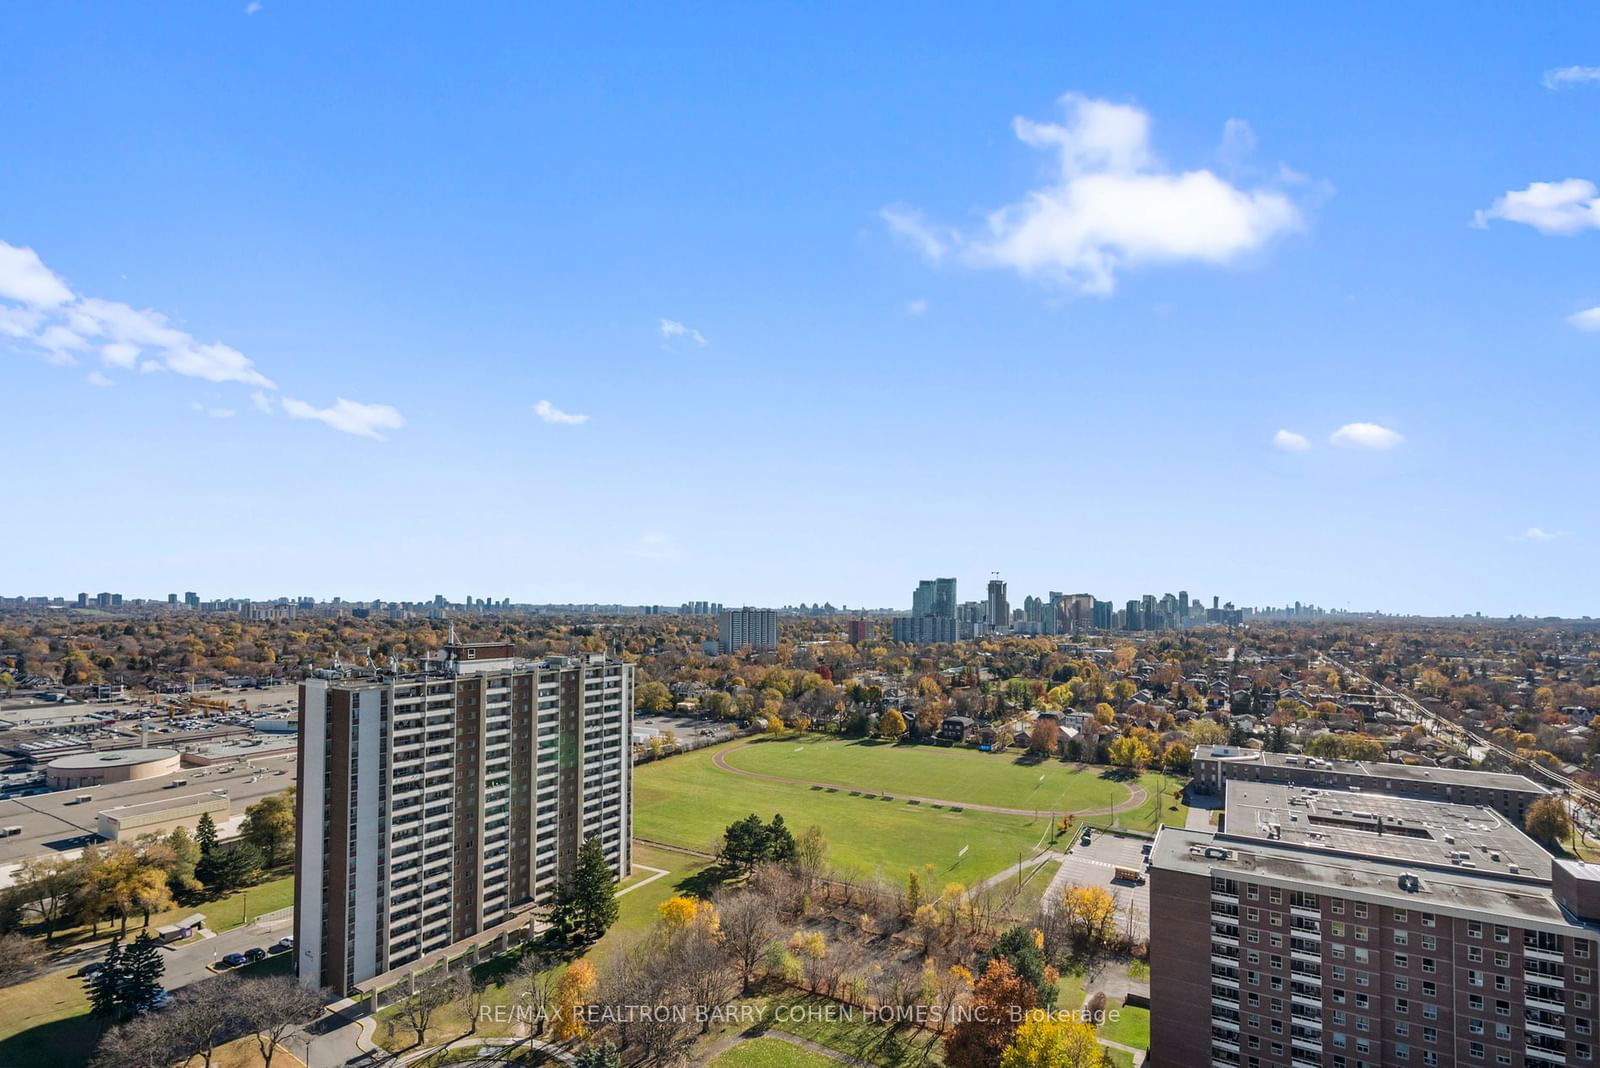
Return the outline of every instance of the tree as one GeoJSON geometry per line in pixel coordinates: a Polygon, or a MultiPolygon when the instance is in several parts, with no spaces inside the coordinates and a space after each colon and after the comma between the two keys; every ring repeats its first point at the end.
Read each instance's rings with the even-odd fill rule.
{"type": "Polygon", "coordinates": [[[1187,775],[1191,769],[1192,755],[1190,748],[1182,742],[1174,742],[1166,748],[1162,756],[1162,766],[1167,773],[1175,775],[1187,775]]]}
{"type": "Polygon", "coordinates": [[[715,899],[723,934],[725,950],[740,968],[742,993],[748,994],[755,967],[778,934],[778,924],[769,901],[762,895],[750,890],[737,890],[720,894],[715,899]]]}
{"type": "Polygon", "coordinates": [[[433,1018],[439,1009],[464,996],[467,992],[468,980],[466,973],[445,971],[430,980],[420,980],[418,989],[399,1004],[396,1015],[415,1035],[415,1045],[422,1045],[426,1039],[426,1034],[433,1018]]]}
{"type": "Polygon", "coordinates": [[[712,907],[710,903],[699,899],[682,895],[676,895],[662,902],[658,907],[659,922],[664,930],[670,935],[691,925],[702,915],[703,910],[712,907]]]}
{"type": "Polygon", "coordinates": [[[162,842],[171,860],[164,866],[167,873],[169,890],[176,897],[186,897],[195,893],[202,887],[194,872],[202,852],[195,838],[184,827],[177,827],[162,842]]]}
{"type": "Polygon", "coordinates": [[[1092,950],[1109,938],[1115,928],[1116,901],[1104,886],[1069,885],[1062,892],[1062,917],[1069,936],[1080,946],[1092,950]]]}
{"type": "Polygon", "coordinates": [[[122,980],[122,953],[120,937],[113,936],[100,969],[88,976],[85,982],[85,986],[92,1013],[101,1017],[110,1017],[116,1014],[120,1005],[119,990],[122,980]]]}
{"type": "Polygon", "coordinates": [[[877,727],[878,736],[885,740],[897,740],[907,732],[907,725],[903,715],[898,708],[891,707],[880,715],[877,727]]]}
{"type": "Polygon", "coordinates": [[[219,840],[216,825],[210,813],[206,812],[201,815],[196,828],[196,840],[202,856],[209,855],[217,849],[219,840]]]}
{"type": "Polygon", "coordinates": [[[636,693],[636,707],[650,713],[659,713],[668,711],[674,706],[671,692],[665,684],[653,680],[645,682],[638,687],[636,693]]]}
{"type": "Polygon", "coordinates": [[[1193,745],[1219,745],[1227,742],[1228,734],[1226,728],[1214,720],[1206,718],[1197,718],[1185,726],[1185,733],[1193,745]]]}
{"type": "Polygon", "coordinates": [[[827,841],[820,826],[812,825],[800,833],[795,840],[795,847],[792,865],[798,877],[808,885],[816,879],[821,877],[826,869],[827,857],[827,841]]]}
{"type": "Polygon", "coordinates": [[[161,1014],[178,1053],[186,1058],[198,1053],[202,1057],[205,1068],[210,1068],[216,1047],[245,1031],[244,1007],[241,995],[242,982],[236,974],[226,974],[204,982],[192,984],[179,994],[174,1005],[161,1014]]]}
{"type": "Polygon", "coordinates": [[[155,940],[146,933],[141,933],[122,955],[116,993],[118,1002],[125,1011],[137,1011],[147,1006],[162,992],[161,979],[164,973],[164,962],[155,940]]]}
{"type": "Polygon", "coordinates": [[[961,1020],[945,1038],[945,1055],[948,1068],[993,1068],[1013,1041],[1022,1018],[1035,1007],[1036,992],[1033,985],[1018,977],[1005,959],[997,958],[990,962],[975,985],[973,1011],[961,1020]]]}
{"type": "Polygon", "coordinates": [[[108,1031],[102,1039],[91,1064],[92,1068],[169,1068],[175,1059],[173,1027],[168,1019],[155,1015],[142,1015],[108,1031]]]}
{"type": "Polygon", "coordinates": [[[321,1007],[321,1000],[316,993],[302,986],[290,975],[253,979],[244,984],[242,1002],[247,1025],[253,1033],[264,1068],[269,1068],[273,1057],[287,1035],[297,1026],[315,1017],[321,1007]]]}
{"type": "Polygon", "coordinates": [[[731,824],[725,830],[719,858],[725,863],[746,870],[768,857],[768,836],[766,827],[755,813],[751,813],[746,817],[731,824]]]}
{"type": "Polygon", "coordinates": [[[552,913],[552,923],[568,937],[593,940],[600,938],[617,918],[620,906],[616,898],[616,881],[597,834],[589,834],[580,848],[576,868],[563,887],[552,913]]]}
{"type": "Polygon", "coordinates": [[[19,933],[13,932],[0,936],[0,987],[16,984],[30,978],[45,962],[45,952],[38,942],[19,933]]]}
{"type": "Polygon", "coordinates": [[[41,857],[24,861],[16,874],[13,893],[16,900],[21,903],[24,912],[36,915],[45,928],[47,945],[53,943],[56,925],[72,905],[74,897],[84,883],[84,866],[78,862],[59,857],[41,857]]]}
{"type": "Polygon", "coordinates": [[[287,793],[267,796],[247,807],[241,827],[241,836],[260,851],[268,868],[275,867],[283,854],[292,853],[295,833],[295,819],[293,789],[287,793]]]}
{"type": "Polygon", "coordinates": [[[227,892],[252,884],[259,878],[262,865],[262,856],[255,846],[248,842],[240,841],[224,847],[220,846],[203,854],[196,868],[196,874],[209,890],[216,892],[227,892]]]}
{"type": "Polygon", "coordinates": [[[1006,1047],[999,1060],[999,1068],[1096,1068],[1111,1063],[1105,1050],[1099,1043],[1093,1026],[1071,1014],[1056,1015],[1035,1008],[1018,1027],[1012,1044],[1006,1047]]]}
{"type": "Polygon", "coordinates": [[[588,1029],[582,1010],[594,991],[598,979],[593,967],[587,960],[579,959],[571,964],[558,983],[556,995],[556,1024],[554,1034],[556,1040],[564,1042],[583,1037],[588,1029]]]}
{"type": "Polygon", "coordinates": [[[795,838],[787,828],[780,813],[776,813],[766,829],[766,843],[765,858],[779,862],[790,862],[795,858],[797,849],[795,838]]]}
{"type": "Polygon", "coordinates": [[[981,973],[991,959],[1003,959],[1010,965],[1018,977],[1034,985],[1036,992],[1036,1003],[1046,1009],[1054,1008],[1056,996],[1055,976],[1047,967],[1042,952],[1043,935],[1037,930],[1019,926],[1008,929],[979,962],[981,973]]]}
{"type": "Polygon", "coordinates": [[[1525,817],[1525,828],[1530,836],[1548,845],[1556,845],[1572,837],[1572,825],[1563,798],[1552,796],[1536,800],[1529,808],[1525,817]]]}
{"type": "Polygon", "coordinates": [[[1050,717],[1040,717],[1035,722],[1030,735],[1030,751],[1041,756],[1049,756],[1055,752],[1057,745],[1059,733],[1056,721],[1050,717]]]}
{"type": "Polygon", "coordinates": [[[621,1058],[615,1046],[608,1040],[596,1045],[588,1047],[578,1053],[575,1059],[575,1068],[621,1068],[621,1058]]]}
{"type": "Polygon", "coordinates": [[[1113,765],[1135,769],[1142,769],[1150,764],[1153,757],[1148,747],[1137,738],[1130,736],[1122,736],[1113,741],[1108,748],[1108,758],[1113,765]]]}

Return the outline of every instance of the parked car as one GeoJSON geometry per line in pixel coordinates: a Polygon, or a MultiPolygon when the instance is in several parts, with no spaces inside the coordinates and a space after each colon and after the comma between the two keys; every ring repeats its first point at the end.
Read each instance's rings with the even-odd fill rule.
{"type": "Polygon", "coordinates": [[[249,962],[256,962],[265,959],[268,955],[268,951],[260,947],[255,947],[246,951],[244,955],[249,962]]]}
{"type": "Polygon", "coordinates": [[[221,960],[221,964],[226,967],[237,967],[247,963],[246,955],[236,952],[225,955],[221,960]]]}
{"type": "Polygon", "coordinates": [[[276,953],[284,952],[292,950],[294,946],[294,940],[293,936],[286,936],[282,938],[270,948],[269,952],[276,953]]]}

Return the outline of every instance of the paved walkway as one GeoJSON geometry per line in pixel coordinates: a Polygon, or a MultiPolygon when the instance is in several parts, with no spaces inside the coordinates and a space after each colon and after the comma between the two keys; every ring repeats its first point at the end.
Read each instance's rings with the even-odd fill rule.
{"type": "MultiPolygon", "coordinates": [[[[728,755],[755,743],[748,741],[716,752],[711,759],[715,767],[733,774],[757,780],[850,792],[867,792],[856,786],[792,778],[751,771],[733,766],[727,762],[728,755]]],[[[873,790],[878,796],[922,804],[1016,816],[1037,817],[1042,810],[1031,808],[1026,809],[873,790]]],[[[1114,805],[1074,811],[1074,817],[1109,815],[1136,809],[1149,801],[1150,792],[1138,783],[1122,783],[1129,792],[1127,799],[1114,805]]]]}

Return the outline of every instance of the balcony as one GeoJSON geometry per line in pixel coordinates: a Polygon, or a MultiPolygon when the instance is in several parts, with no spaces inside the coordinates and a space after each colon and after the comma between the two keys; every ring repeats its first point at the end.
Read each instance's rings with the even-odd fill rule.
{"type": "Polygon", "coordinates": [[[1533,947],[1525,946],[1523,952],[1525,958],[1561,965],[1565,965],[1565,958],[1563,954],[1533,947]]]}

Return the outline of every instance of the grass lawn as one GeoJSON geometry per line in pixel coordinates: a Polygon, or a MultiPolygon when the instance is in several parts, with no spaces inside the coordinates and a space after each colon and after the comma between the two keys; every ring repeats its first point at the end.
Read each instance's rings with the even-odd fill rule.
{"type": "Polygon", "coordinates": [[[746,1041],[726,1051],[711,1063],[711,1068],[833,1068],[838,1062],[830,1058],[795,1046],[780,1039],[762,1037],[746,1041]]]}
{"type": "Polygon", "coordinates": [[[1101,1037],[1138,1049],[1148,1049],[1150,1041],[1150,1013],[1148,1009],[1125,1006],[1119,999],[1111,999],[1107,1004],[1108,1020],[1100,1029],[1101,1037]],[[1118,1010],[1118,1018],[1114,1020],[1108,1019],[1112,1010],[1118,1010]]]}
{"type": "Polygon", "coordinates": [[[0,988],[0,1065],[26,1065],[30,1068],[79,1068],[87,1062],[99,1040],[100,1026],[88,1018],[89,1007],[82,980],[69,971],[50,974],[21,984],[0,988]]]}
{"type": "MultiPolygon", "coordinates": [[[[867,876],[880,869],[889,879],[903,879],[907,871],[932,863],[937,884],[954,881],[971,885],[1033,853],[1049,829],[1049,817],[1032,818],[914,804],[897,798],[854,796],[848,791],[829,791],[801,785],[764,782],[731,774],[712,765],[711,756],[727,747],[713,747],[640,766],[634,772],[635,834],[641,838],[704,851],[728,824],[754,811],[764,819],[781,812],[787,824],[796,831],[816,823],[824,829],[832,867],[867,876]]],[[[900,757],[918,754],[881,746],[860,749],[871,758],[890,765],[900,757]]],[[[921,792],[928,796],[951,793],[932,774],[921,792]]],[[[852,743],[825,741],[820,752],[846,752],[852,743]]],[[[984,756],[944,750],[927,755],[978,760],[984,756]]],[[[1027,774],[1028,770],[996,765],[996,769],[1027,774]]],[[[764,745],[795,747],[793,741],[764,745]]]]}
{"type": "Polygon", "coordinates": [[[892,744],[817,733],[748,744],[729,753],[728,764],[742,769],[810,781],[830,782],[877,793],[902,793],[1049,813],[1064,813],[1116,804],[1129,798],[1127,786],[1101,775],[1101,770],[1057,761],[1037,763],[1021,761],[1019,752],[984,753],[966,748],[892,744]]]}
{"type": "Polygon", "coordinates": [[[1133,1068],[1133,1059],[1132,1055],[1123,1050],[1108,1047],[1106,1050],[1116,1068],[1133,1068]]]}
{"type": "MultiPolygon", "coordinates": [[[[861,1009],[853,1009],[824,998],[793,991],[766,996],[756,996],[735,1002],[741,1011],[728,1013],[701,1041],[701,1049],[731,1034],[755,1028],[788,1033],[881,1068],[938,1068],[943,1064],[942,1047],[937,1035],[908,1026],[894,1028],[868,1018],[861,1009]],[[754,1010],[759,1023],[743,1010],[754,1010]]],[[[713,1064],[739,1064],[812,1065],[814,1061],[729,1061],[717,1060],[713,1064]]]]}

